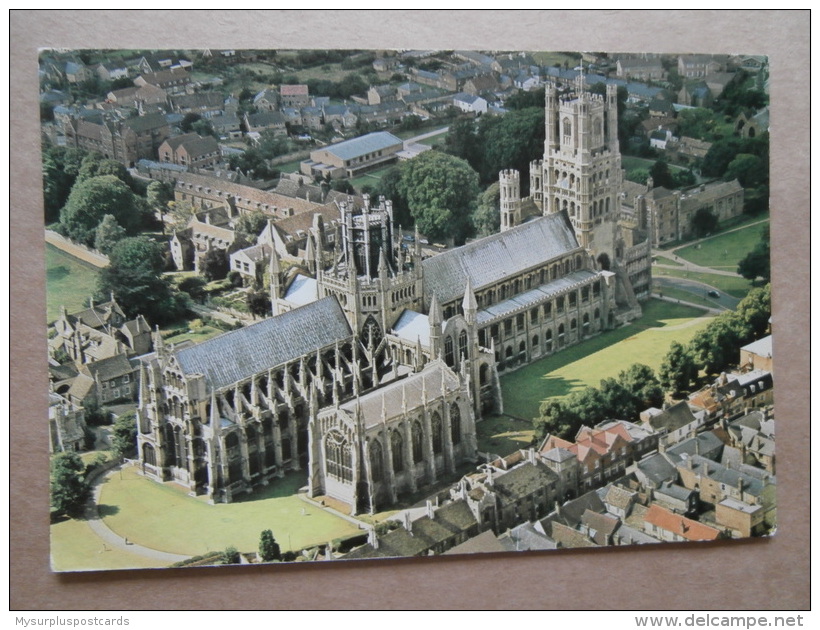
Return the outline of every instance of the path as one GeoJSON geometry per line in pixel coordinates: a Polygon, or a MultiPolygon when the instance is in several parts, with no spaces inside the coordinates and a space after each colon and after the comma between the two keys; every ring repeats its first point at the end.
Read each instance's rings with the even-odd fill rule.
{"type": "Polygon", "coordinates": [[[403,148],[406,148],[411,145],[417,143],[421,140],[448,132],[449,130],[449,126],[441,128],[422,134],[404,140],[403,148]]]}
{"type": "Polygon", "coordinates": [[[369,524],[359,520],[352,516],[344,513],[331,507],[318,502],[303,493],[299,493],[298,497],[305,502],[321,510],[326,511],[355,525],[360,529],[365,530],[373,529],[373,526],[369,524]]]}
{"type": "Polygon", "coordinates": [[[85,515],[86,521],[92,531],[110,547],[133,553],[166,563],[169,565],[190,558],[190,556],[169,553],[160,551],[130,542],[117,534],[107,526],[100,517],[98,508],[102,486],[102,479],[121,470],[124,465],[120,464],[99,474],[91,475],[92,492],[85,508],[85,515]]]}
{"type": "MultiPolygon", "coordinates": [[[[709,312],[710,314],[717,315],[721,313],[725,309],[714,309],[706,307],[704,305],[677,299],[666,296],[662,296],[657,293],[652,293],[651,297],[672,303],[688,306],[709,312]]],[[[710,318],[701,316],[680,324],[658,328],[665,331],[685,328],[710,318]]]]}
{"type": "Polygon", "coordinates": [[[103,255],[76,244],[59,234],[50,230],[45,230],[45,238],[46,242],[76,258],[100,268],[108,267],[109,259],[103,255]]]}
{"type": "MultiPolygon", "coordinates": [[[[668,250],[654,249],[651,251],[653,256],[661,258],[669,258],[676,262],[687,271],[706,273],[736,277],[743,277],[736,272],[721,270],[711,267],[700,266],[685,259],[677,255],[675,252],[683,248],[690,247],[726,234],[769,222],[769,219],[763,219],[758,221],[752,222],[738,227],[723,231],[716,234],[678,245],[668,250]]],[[[655,265],[662,268],[679,269],[680,267],[676,265],[666,265],[659,263],[655,265]]]]}
{"type": "Polygon", "coordinates": [[[198,304],[191,304],[191,310],[198,314],[220,320],[232,325],[238,323],[246,323],[244,321],[218,310],[210,308],[204,305],[198,304]]]}

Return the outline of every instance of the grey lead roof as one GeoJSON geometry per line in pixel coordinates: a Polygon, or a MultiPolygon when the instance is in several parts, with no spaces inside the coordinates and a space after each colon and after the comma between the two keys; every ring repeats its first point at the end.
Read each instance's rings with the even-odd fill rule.
{"type": "Polygon", "coordinates": [[[346,160],[354,158],[388,148],[393,146],[402,144],[402,140],[387,132],[375,132],[359,137],[344,141],[334,145],[324,147],[325,150],[341,159],[346,160]]]}
{"type": "Polygon", "coordinates": [[[562,212],[538,218],[506,231],[437,255],[423,261],[427,298],[434,292],[442,304],[463,296],[468,276],[475,292],[506,278],[516,275],[528,269],[540,266],[546,261],[559,257],[579,248],[571,223],[562,212]]]}
{"type": "Polygon", "coordinates": [[[176,352],[176,357],[185,374],[203,373],[213,388],[219,389],[333,344],[337,341],[349,338],[353,334],[335,297],[329,297],[241,329],[229,332],[197,345],[176,352]]]}

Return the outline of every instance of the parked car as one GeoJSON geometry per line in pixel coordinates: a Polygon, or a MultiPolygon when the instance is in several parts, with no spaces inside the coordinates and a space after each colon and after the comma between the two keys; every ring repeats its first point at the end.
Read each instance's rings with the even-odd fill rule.
{"type": "Polygon", "coordinates": [[[718,298],[720,297],[720,293],[718,291],[714,290],[709,290],[707,293],[708,296],[714,298],[718,298]]]}

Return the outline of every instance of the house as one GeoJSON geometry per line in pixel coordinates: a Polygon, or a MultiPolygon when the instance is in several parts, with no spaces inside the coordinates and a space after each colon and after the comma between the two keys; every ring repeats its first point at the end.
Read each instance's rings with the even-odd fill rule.
{"type": "Polygon", "coordinates": [[[280,91],[272,88],[266,88],[255,95],[253,103],[257,110],[273,112],[278,111],[280,107],[280,91]]]}
{"type": "Polygon", "coordinates": [[[678,93],[678,100],[679,104],[693,107],[707,108],[711,106],[714,100],[714,95],[712,91],[704,80],[686,82],[678,93]]]}
{"type": "Polygon", "coordinates": [[[705,424],[705,414],[700,413],[697,417],[693,414],[686,401],[681,401],[663,409],[651,408],[645,410],[640,413],[641,421],[652,431],[660,436],[659,440],[661,445],[675,444],[685,437],[690,435],[705,424]]]}
{"type": "Polygon", "coordinates": [[[667,149],[667,143],[674,139],[671,131],[662,129],[659,127],[649,134],[650,147],[662,151],[667,149]]]}
{"type": "Polygon", "coordinates": [[[715,528],[677,514],[653,502],[644,518],[645,532],[663,541],[674,542],[703,541],[711,541],[722,538],[721,531],[715,528]]]}
{"type": "Polygon", "coordinates": [[[215,92],[199,92],[191,94],[182,94],[172,95],[167,98],[172,111],[183,114],[192,113],[198,114],[204,118],[209,119],[224,113],[224,99],[221,93],[215,92]]]}
{"type": "Polygon", "coordinates": [[[85,450],[85,439],[86,425],[83,407],[74,404],[61,395],[51,392],[49,396],[49,454],[64,452],[79,452],[85,450]]]}
{"type": "Polygon", "coordinates": [[[740,354],[739,365],[741,369],[745,369],[762,370],[773,374],[772,336],[769,335],[740,348],[740,354]]]}
{"type": "Polygon", "coordinates": [[[280,108],[293,108],[297,109],[309,106],[310,102],[309,90],[307,85],[302,84],[290,85],[284,84],[280,86],[279,95],[280,108]]]}
{"type": "Polygon", "coordinates": [[[159,148],[158,153],[160,162],[176,164],[190,168],[208,168],[216,166],[221,160],[221,153],[216,139],[211,136],[201,136],[195,133],[190,133],[166,139],[159,148]]]}
{"type": "Polygon", "coordinates": [[[66,145],[96,152],[109,159],[113,159],[131,167],[140,159],[155,159],[159,147],[170,135],[170,127],[164,115],[157,113],[123,120],[104,120],[101,124],[74,118],[71,118],[64,126],[66,145]]]}
{"type": "Polygon", "coordinates": [[[149,84],[141,86],[129,87],[111,91],[106,96],[106,102],[115,104],[125,107],[132,107],[137,109],[141,106],[150,105],[166,105],[168,98],[168,94],[163,88],[149,84]]]}
{"type": "Polygon", "coordinates": [[[137,400],[139,384],[137,367],[130,362],[125,354],[119,354],[91,363],[83,364],[80,368],[80,375],[90,379],[94,383],[82,402],[93,400],[100,406],[137,400]]]}
{"type": "Polygon", "coordinates": [[[664,79],[666,73],[659,58],[655,57],[646,58],[638,57],[630,57],[620,56],[616,63],[616,76],[623,79],[630,79],[634,81],[659,81],[664,79]]]}
{"type": "Polygon", "coordinates": [[[285,116],[281,113],[277,111],[260,111],[262,112],[250,113],[246,112],[244,116],[244,121],[245,127],[248,132],[253,132],[260,133],[268,130],[272,131],[274,135],[287,136],[287,122],[285,116]]]}
{"type": "Polygon", "coordinates": [[[136,355],[150,352],[151,346],[150,329],[141,314],[132,320],[128,320],[112,295],[111,301],[97,304],[92,301],[88,308],[69,314],[65,307],[61,307],[60,315],[53,325],[56,334],[49,344],[52,355],[60,348],[76,365],[102,360],[121,353],[136,355]]]}
{"type": "Polygon", "coordinates": [[[775,424],[767,409],[753,410],[728,424],[727,429],[731,445],[739,449],[742,463],[757,466],[772,474],[776,473],[775,450],[775,424]]]}
{"type": "Polygon", "coordinates": [[[134,83],[138,88],[149,84],[162,89],[170,95],[184,94],[191,82],[190,72],[183,68],[161,70],[154,72],[147,72],[140,75],[134,79],[134,83]]]}
{"type": "Polygon", "coordinates": [[[453,96],[453,105],[462,111],[468,113],[480,114],[487,112],[487,101],[482,97],[469,94],[464,91],[453,96]]]}
{"type": "Polygon", "coordinates": [[[766,107],[757,112],[746,110],[741,111],[738,115],[735,122],[735,131],[744,138],[753,138],[769,131],[769,108],[766,107]]]}
{"type": "Polygon", "coordinates": [[[111,81],[128,78],[129,72],[127,65],[121,62],[111,61],[98,64],[95,69],[98,77],[103,81],[111,81]]]}
{"type": "Polygon", "coordinates": [[[680,76],[686,79],[707,77],[707,75],[725,71],[727,66],[728,57],[724,55],[689,54],[691,55],[679,55],[677,67],[680,76]]]}
{"type": "Polygon", "coordinates": [[[403,141],[387,132],[374,132],[369,134],[310,151],[310,159],[301,163],[300,172],[311,177],[319,175],[332,178],[351,177],[396,161],[396,155],[403,147],[403,141]]]}

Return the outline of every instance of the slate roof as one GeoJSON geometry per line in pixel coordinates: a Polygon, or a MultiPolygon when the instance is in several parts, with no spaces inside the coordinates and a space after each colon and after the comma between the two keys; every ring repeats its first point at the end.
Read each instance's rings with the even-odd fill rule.
{"type": "Polygon", "coordinates": [[[636,464],[637,468],[649,481],[658,486],[664,482],[677,479],[677,470],[661,453],[655,453],[648,456],[636,464]]]}
{"type": "Polygon", "coordinates": [[[440,359],[431,362],[420,372],[411,375],[350,402],[340,405],[342,409],[352,414],[356,412],[356,408],[360,405],[366,427],[375,426],[381,422],[383,411],[388,421],[403,414],[403,400],[406,401],[407,410],[410,411],[422,405],[424,391],[429,401],[441,396],[443,381],[446,392],[451,392],[462,387],[459,378],[440,359]]]}
{"type": "Polygon", "coordinates": [[[772,336],[769,335],[760,339],[741,347],[741,350],[763,357],[772,357],[772,336]]]}
{"type": "Polygon", "coordinates": [[[723,444],[717,436],[711,432],[699,433],[696,437],[683,440],[673,447],[667,449],[666,453],[669,455],[673,462],[678,462],[682,455],[701,455],[718,460],[723,447],[723,444]]]}
{"type": "Polygon", "coordinates": [[[409,310],[405,310],[398,319],[393,328],[393,333],[397,336],[401,338],[414,343],[418,340],[425,346],[429,346],[430,340],[430,328],[428,316],[409,310]]]}
{"type": "Polygon", "coordinates": [[[197,345],[176,352],[176,357],[185,374],[204,374],[211,387],[220,389],[254,375],[350,337],[352,332],[338,302],[331,296],[244,328],[226,333],[197,345]]]}
{"type": "Polygon", "coordinates": [[[341,142],[337,144],[324,147],[323,150],[328,152],[343,160],[347,160],[367,154],[372,153],[397,145],[403,145],[402,140],[390,133],[382,131],[383,132],[374,132],[366,135],[341,142]]]}
{"type": "Polygon", "coordinates": [[[314,302],[318,299],[318,284],[316,280],[302,274],[298,274],[293,281],[285,294],[284,299],[292,303],[303,305],[314,302]]]}
{"type": "Polygon", "coordinates": [[[423,261],[426,298],[434,293],[442,304],[463,296],[468,277],[475,292],[503,279],[520,273],[528,269],[543,265],[545,261],[561,256],[579,248],[573,229],[564,213],[556,213],[533,220],[511,229],[442,253],[423,261]]]}
{"type": "Polygon", "coordinates": [[[493,534],[492,530],[487,530],[476,536],[469,539],[463,543],[445,551],[443,555],[452,555],[481,553],[489,553],[516,550],[509,548],[493,534]]]}
{"type": "Polygon", "coordinates": [[[127,374],[131,374],[134,370],[124,353],[113,356],[89,363],[82,366],[81,370],[93,378],[99,375],[100,381],[106,381],[111,379],[120,377],[127,374]]]}
{"type": "Polygon", "coordinates": [[[538,462],[534,464],[527,462],[495,477],[494,475],[493,488],[498,494],[514,500],[528,496],[558,479],[558,475],[545,465],[538,462]]]}
{"type": "Polygon", "coordinates": [[[580,270],[515,296],[482,309],[477,314],[478,324],[483,326],[493,321],[504,319],[514,312],[529,308],[534,305],[542,303],[547,299],[588,280],[599,275],[596,271],[589,270],[580,270]]]}
{"type": "Polygon", "coordinates": [[[139,133],[160,128],[169,125],[164,115],[160,113],[155,113],[128,119],[123,123],[134,131],[134,132],[139,133]]]}
{"type": "Polygon", "coordinates": [[[498,543],[502,546],[504,551],[519,551],[542,550],[548,549],[552,550],[557,548],[557,544],[548,537],[536,529],[536,526],[532,523],[528,522],[512,529],[506,534],[497,539],[498,543]]]}
{"type": "Polygon", "coordinates": [[[696,419],[686,401],[682,401],[667,408],[652,416],[648,419],[648,423],[653,429],[666,428],[670,433],[687,425],[694,423],[696,419]]]}

